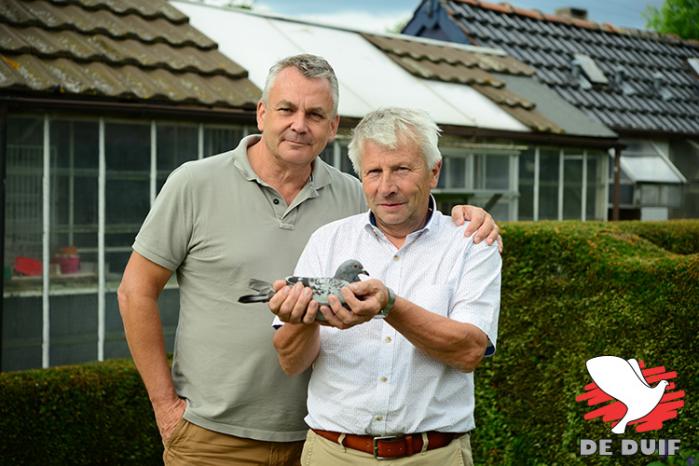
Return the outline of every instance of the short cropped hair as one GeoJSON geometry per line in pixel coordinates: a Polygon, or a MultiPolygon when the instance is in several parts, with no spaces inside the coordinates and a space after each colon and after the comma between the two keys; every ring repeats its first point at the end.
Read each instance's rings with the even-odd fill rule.
{"type": "Polygon", "coordinates": [[[361,176],[361,160],[365,142],[369,140],[390,150],[396,150],[403,137],[419,145],[420,153],[430,169],[443,158],[438,148],[438,139],[441,131],[425,111],[404,108],[390,107],[379,109],[368,114],[360,121],[353,131],[353,135],[348,148],[349,156],[355,172],[361,176]]]}
{"type": "Polygon", "coordinates": [[[268,105],[269,92],[280,72],[285,69],[291,67],[295,68],[307,78],[322,78],[327,79],[330,85],[331,89],[333,104],[333,116],[337,115],[339,98],[339,87],[336,75],[330,64],[322,57],[310,54],[300,54],[281,59],[270,68],[265,84],[262,95],[262,101],[268,105]]]}

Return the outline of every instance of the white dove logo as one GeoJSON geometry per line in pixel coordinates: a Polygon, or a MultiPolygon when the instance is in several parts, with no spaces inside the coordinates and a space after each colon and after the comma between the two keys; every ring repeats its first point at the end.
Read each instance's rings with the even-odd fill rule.
{"type": "Polygon", "coordinates": [[[614,398],[626,406],[627,411],[620,421],[611,429],[614,434],[623,434],[629,422],[642,418],[651,412],[661,402],[665,389],[669,382],[663,379],[654,387],[650,387],[642,374],[641,369],[636,359],[625,360],[614,356],[599,356],[587,361],[586,366],[588,371],[598,388],[608,395],[614,398]]]}

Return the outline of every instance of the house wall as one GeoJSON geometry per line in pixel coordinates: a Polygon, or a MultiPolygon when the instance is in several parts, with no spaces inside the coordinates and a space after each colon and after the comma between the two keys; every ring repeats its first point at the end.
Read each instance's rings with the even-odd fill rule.
{"type": "MultiPolygon", "coordinates": [[[[7,122],[4,274],[2,357],[2,370],[12,370],[129,356],[117,304],[116,292],[136,234],[154,199],[169,173],[183,162],[233,149],[249,129],[243,126],[203,124],[193,121],[178,122],[86,117],[79,118],[56,115],[9,115],[7,122]]],[[[171,351],[178,313],[177,285],[173,276],[160,298],[167,350],[171,351]]]]}

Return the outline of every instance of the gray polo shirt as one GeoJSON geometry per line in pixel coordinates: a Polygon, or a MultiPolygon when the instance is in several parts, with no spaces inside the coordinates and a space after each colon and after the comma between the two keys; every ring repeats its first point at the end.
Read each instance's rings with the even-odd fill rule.
{"type": "Polygon", "coordinates": [[[175,346],[172,374],[178,394],[188,400],[185,419],[205,428],[242,437],[272,441],[304,440],[308,373],[293,377],[286,376],[279,367],[272,343],[272,315],[265,304],[238,304],[238,296],[250,293],[248,282],[251,277],[271,281],[291,274],[310,235],[321,225],[366,210],[363,194],[358,180],[331,167],[318,158],[314,163],[312,177],[289,206],[275,190],[260,179],[250,167],[246,148],[260,139],[258,135],[246,137],[235,150],[182,165],[171,174],[160,192],[133,245],[134,250],[151,261],[176,272],[180,290],[180,311],[175,346]]]}

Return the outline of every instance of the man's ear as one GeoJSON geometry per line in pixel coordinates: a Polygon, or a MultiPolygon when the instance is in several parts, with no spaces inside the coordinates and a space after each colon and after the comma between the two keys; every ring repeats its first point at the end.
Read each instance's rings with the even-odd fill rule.
{"type": "Polygon", "coordinates": [[[437,186],[442,165],[442,160],[438,160],[431,169],[432,175],[431,183],[430,184],[431,188],[435,188],[437,186]]]}
{"type": "Polygon", "coordinates": [[[256,116],[258,130],[262,133],[264,126],[264,118],[267,110],[265,104],[261,98],[257,103],[256,116]]]}
{"type": "Polygon", "coordinates": [[[330,123],[331,127],[331,131],[328,140],[328,142],[332,142],[335,138],[339,127],[340,118],[339,114],[332,119],[330,123]]]}

